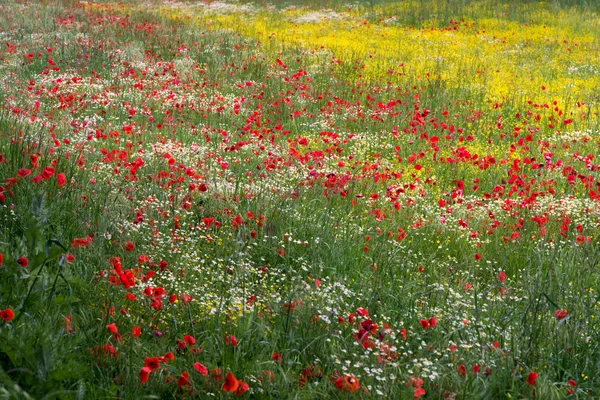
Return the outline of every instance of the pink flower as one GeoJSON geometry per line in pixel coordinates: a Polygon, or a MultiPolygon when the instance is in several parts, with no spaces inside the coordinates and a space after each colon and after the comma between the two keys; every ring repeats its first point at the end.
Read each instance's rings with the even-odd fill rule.
{"type": "Polygon", "coordinates": [[[501,271],[497,276],[498,281],[501,282],[505,282],[507,278],[507,276],[505,272],[503,271],[501,271]]]}

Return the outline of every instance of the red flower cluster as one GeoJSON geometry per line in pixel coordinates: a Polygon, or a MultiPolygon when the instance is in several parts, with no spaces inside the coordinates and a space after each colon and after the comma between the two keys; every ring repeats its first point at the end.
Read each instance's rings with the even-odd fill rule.
{"type": "Polygon", "coordinates": [[[195,348],[194,345],[196,341],[194,337],[190,335],[186,335],[181,339],[177,339],[176,343],[179,351],[183,351],[184,349],[189,348],[189,352],[193,354],[201,353],[202,349],[200,348],[195,348]]]}
{"type": "Polygon", "coordinates": [[[74,238],[71,242],[71,246],[76,249],[78,249],[82,247],[89,247],[93,239],[91,236],[88,236],[84,238],[74,238]]]}
{"type": "Polygon", "coordinates": [[[164,288],[160,287],[156,287],[152,288],[150,287],[146,287],[143,292],[145,296],[149,297],[150,301],[150,307],[154,308],[156,311],[160,311],[162,308],[162,302],[161,298],[165,296],[165,292],[164,288]]]}
{"type": "Polygon", "coordinates": [[[144,363],[144,367],[141,368],[140,372],[139,379],[142,384],[147,382],[151,373],[156,371],[160,368],[160,364],[162,363],[166,364],[170,361],[175,359],[173,353],[169,352],[162,356],[145,358],[144,363]]]}
{"type": "Polygon", "coordinates": [[[413,376],[411,376],[406,383],[405,386],[415,389],[413,395],[413,399],[418,399],[427,393],[425,391],[422,387],[424,383],[424,381],[420,378],[413,376]]]}
{"type": "Polygon", "coordinates": [[[225,339],[225,343],[231,345],[237,348],[238,342],[236,338],[237,337],[230,335],[232,336],[227,336],[225,339]]]}
{"type": "Polygon", "coordinates": [[[224,392],[234,393],[238,396],[243,395],[249,388],[248,384],[241,380],[236,379],[230,371],[225,379],[225,381],[221,387],[224,392]]]}
{"type": "Polygon", "coordinates": [[[435,327],[437,324],[437,319],[434,315],[434,317],[432,317],[428,320],[422,319],[419,321],[421,325],[424,329],[427,329],[435,327]]]}
{"type": "Polygon", "coordinates": [[[135,285],[135,274],[133,270],[127,270],[123,271],[121,261],[119,257],[112,257],[109,261],[110,264],[114,269],[110,271],[109,282],[114,285],[122,284],[125,289],[129,289],[135,285]]]}

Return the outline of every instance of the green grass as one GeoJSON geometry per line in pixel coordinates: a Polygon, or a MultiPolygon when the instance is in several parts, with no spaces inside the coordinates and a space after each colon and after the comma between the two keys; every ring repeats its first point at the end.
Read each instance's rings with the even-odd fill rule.
{"type": "MultiPolygon", "coordinates": [[[[139,10],[134,3],[99,5],[60,1],[35,3],[0,2],[2,100],[0,134],[0,310],[13,309],[15,319],[0,322],[0,398],[228,398],[216,368],[249,384],[244,396],[254,398],[413,398],[416,388],[406,384],[412,376],[423,379],[424,398],[598,398],[598,245],[599,201],[590,191],[598,192],[597,139],[597,104],[586,96],[587,116],[574,116],[573,130],[547,127],[558,115],[515,95],[499,106],[487,102],[488,92],[448,86],[443,80],[403,78],[390,83],[374,75],[362,80],[359,55],[320,52],[297,43],[262,43],[233,29],[217,30],[157,12],[159,4],[139,10]],[[146,358],[163,356],[173,353],[143,384],[139,378],[146,358]],[[344,374],[359,379],[360,388],[354,393],[341,391],[334,382],[344,374]],[[122,283],[114,257],[135,278],[132,288],[122,283]],[[36,178],[49,165],[55,169],[50,179],[36,178]],[[178,348],[185,335],[194,336],[195,344],[178,348]],[[209,376],[196,372],[193,363],[206,365],[209,376]],[[438,319],[435,327],[423,328],[420,320],[438,319]],[[531,371],[540,375],[534,386],[526,382],[531,371]],[[184,371],[190,375],[188,385],[177,384],[184,371]],[[138,325],[142,334],[135,339],[130,330],[138,325]],[[27,257],[29,266],[19,266],[18,258],[27,257]],[[150,294],[163,287],[164,296],[150,294]],[[106,327],[115,323],[118,335],[106,327]],[[226,342],[234,335],[238,346],[226,342]]],[[[416,2],[395,23],[424,30],[446,26],[449,20],[494,18],[502,10],[508,20],[525,24],[533,13],[562,10],[587,33],[598,12],[596,3],[580,1],[530,2],[478,2],[477,14],[471,11],[472,2],[416,2]]],[[[388,1],[358,4],[353,12],[373,24],[382,24],[388,1]]],[[[336,2],[278,2],[274,6],[343,12],[348,4],[336,2]]],[[[567,114],[584,95],[575,91],[559,103],[567,114]]],[[[241,2],[262,9],[271,3],[241,2]]],[[[580,72],[592,81],[595,71],[580,72]]]]}

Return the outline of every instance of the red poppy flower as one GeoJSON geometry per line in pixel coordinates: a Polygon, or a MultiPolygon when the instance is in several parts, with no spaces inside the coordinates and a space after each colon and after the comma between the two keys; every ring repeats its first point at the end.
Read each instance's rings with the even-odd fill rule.
{"type": "Polygon", "coordinates": [[[222,386],[222,390],[226,392],[236,392],[240,384],[238,380],[233,376],[231,372],[230,371],[226,377],[225,381],[222,386]]]}
{"type": "Polygon", "coordinates": [[[78,249],[84,247],[89,247],[89,246],[93,240],[91,236],[88,236],[84,238],[74,238],[71,243],[71,247],[78,249]]]}
{"type": "Polygon", "coordinates": [[[191,346],[195,344],[195,339],[194,337],[190,335],[185,335],[183,339],[185,343],[186,343],[191,346]]]}
{"type": "Polygon", "coordinates": [[[44,168],[41,173],[42,178],[46,180],[50,179],[54,174],[55,171],[53,167],[48,166],[44,168]]]}
{"type": "Polygon", "coordinates": [[[500,282],[505,282],[507,278],[506,272],[502,271],[497,275],[497,280],[500,282]]]}
{"type": "Polygon", "coordinates": [[[17,171],[17,175],[21,178],[23,178],[31,174],[31,171],[29,169],[25,168],[22,168],[17,171]]]}
{"type": "Polygon", "coordinates": [[[2,266],[3,260],[3,256],[1,252],[0,254],[0,267],[2,266]]]}
{"type": "Polygon", "coordinates": [[[577,382],[571,379],[567,382],[569,386],[566,389],[566,391],[568,395],[572,395],[577,385],[577,382]]]}
{"type": "Polygon", "coordinates": [[[190,386],[191,384],[189,380],[189,374],[185,371],[184,370],[178,379],[177,384],[179,387],[186,386],[190,386]]]}
{"type": "Polygon", "coordinates": [[[368,319],[366,320],[365,320],[360,323],[362,330],[375,334],[377,330],[378,326],[378,325],[373,323],[372,320],[368,319]]]}
{"type": "Polygon", "coordinates": [[[118,333],[118,329],[115,323],[110,324],[106,325],[106,327],[109,331],[110,332],[114,334],[114,333],[118,333]]]}
{"type": "Polygon", "coordinates": [[[457,371],[459,375],[465,377],[467,373],[466,368],[464,364],[462,364],[458,366],[457,371]]]}
{"type": "Polygon", "coordinates": [[[162,273],[165,270],[168,265],[167,261],[163,260],[162,259],[159,263],[159,267],[162,273]]]}
{"type": "Polygon", "coordinates": [[[362,317],[368,317],[369,314],[367,310],[361,307],[360,307],[356,309],[357,314],[362,317]]]}
{"type": "Polygon", "coordinates": [[[135,338],[139,337],[141,334],[141,328],[139,326],[136,326],[132,327],[132,336],[135,338]]]}
{"type": "Polygon", "coordinates": [[[9,322],[14,318],[14,313],[12,309],[8,308],[0,311],[0,318],[1,318],[6,322],[8,323],[9,322]]]}
{"type": "Polygon", "coordinates": [[[184,305],[188,305],[191,301],[192,300],[192,296],[184,294],[180,294],[180,296],[181,300],[184,305]]]}
{"type": "Polygon", "coordinates": [[[238,344],[237,339],[236,340],[235,336],[227,336],[225,339],[225,343],[233,345],[235,348],[238,344]]]}
{"type": "Polygon", "coordinates": [[[124,243],[123,248],[126,252],[132,252],[135,248],[134,242],[128,241],[124,243]]]}
{"type": "Polygon", "coordinates": [[[537,372],[530,372],[526,380],[527,383],[532,386],[535,385],[536,380],[538,379],[538,375],[537,372]]]}
{"type": "Polygon", "coordinates": [[[246,382],[242,381],[238,381],[239,383],[238,387],[235,393],[237,395],[235,396],[240,396],[244,394],[249,388],[248,384],[246,382]]]}
{"type": "Polygon", "coordinates": [[[423,385],[424,381],[420,378],[413,376],[411,376],[406,383],[405,386],[415,388],[419,388],[423,385]]]}
{"type": "Polygon", "coordinates": [[[139,380],[140,378],[140,383],[142,384],[148,381],[150,373],[151,373],[151,369],[147,367],[143,367],[140,371],[140,375],[139,380]]]}
{"type": "Polygon", "coordinates": [[[17,263],[22,267],[24,268],[28,266],[28,259],[25,257],[21,257],[17,259],[17,263]]]}
{"type": "Polygon", "coordinates": [[[67,181],[64,173],[61,173],[56,176],[57,180],[58,187],[61,188],[67,183],[67,181]]]}
{"type": "Polygon", "coordinates": [[[436,326],[437,324],[437,319],[434,315],[434,317],[432,317],[428,320],[423,319],[419,321],[421,325],[424,329],[432,328],[436,326]]]}
{"type": "Polygon", "coordinates": [[[568,313],[566,309],[561,309],[563,310],[556,310],[555,313],[557,320],[560,321],[566,317],[568,313]]]}
{"type": "Polygon", "coordinates": [[[359,379],[351,375],[344,375],[336,379],[335,383],[335,387],[345,392],[356,392],[360,387],[359,379]]]}
{"type": "Polygon", "coordinates": [[[215,368],[211,370],[211,376],[213,379],[218,381],[223,380],[222,374],[222,370],[219,368],[215,368]]]}
{"type": "Polygon", "coordinates": [[[138,257],[138,264],[143,265],[149,262],[149,256],[145,255],[141,255],[139,256],[138,257]]]}
{"type": "Polygon", "coordinates": [[[158,357],[154,357],[152,358],[145,358],[144,363],[145,367],[149,368],[150,371],[153,372],[159,369],[160,365],[159,359],[158,357]]]}
{"type": "Polygon", "coordinates": [[[232,229],[236,230],[242,225],[243,221],[241,217],[239,215],[231,219],[232,227],[232,229]]]}
{"type": "Polygon", "coordinates": [[[73,331],[73,329],[71,325],[71,316],[68,315],[64,317],[65,329],[67,332],[72,333],[73,331]]]}
{"type": "Polygon", "coordinates": [[[202,364],[198,362],[193,364],[194,369],[203,376],[207,376],[208,375],[208,371],[207,367],[202,364]]]}
{"type": "Polygon", "coordinates": [[[414,392],[413,398],[415,399],[419,399],[421,397],[426,394],[425,390],[422,388],[417,388],[414,392]]]}

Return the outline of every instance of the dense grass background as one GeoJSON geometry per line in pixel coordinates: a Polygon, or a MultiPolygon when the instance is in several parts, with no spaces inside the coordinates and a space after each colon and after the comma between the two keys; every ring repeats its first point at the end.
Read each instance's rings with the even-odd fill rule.
{"type": "Polygon", "coordinates": [[[0,324],[0,396],[20,398],[129,398],[232,397],[221,388],[228,372],[249,385],[245,396],[256,398],[413,398],[417,393],[409,378],[419,377],[428,398],[594,398],[598,396],[598,222],[598,99],[593,86],[600,76],[593,63],[598,45],[598,4],[591,2],[346,2],[132,3],[57,2],[0,2],[2,105],[0,120],[0,309],[13,309],[15,318],[0,324]],[[384,46],[370,58],[351,37],[375,32],[390,34],[403,49],[422,51],[421,42],[402,39],[403,35],[429,38],[432,53],[446,54],[442,40],[464,40],[473,50],[464,50],[462,64],[419,64],[420,56],[408,60],[403,70],[386,71],[399,52],[384,46]],[[508,66],[522,59],[540,67],[510,82],[488,80],[476,90],[469,86],[478,71],[496,68],[489,60],[508,66]],[[174,359],[164,359],[145,383],[139,380],[145,360],[172,352],[174,359]],[[361,387],[354,394],[342,391],[334,384],[340,375],[358,378],[361,387]],[[475,41],[505,33],[507,47],[493,48],[475,41]],[[114,257],[135,278],[132,288],[122,283],[114,257]],[[304,37],[311,31],[327,44],[324,49],[304,37]],[[208,377],[194,369],[195,362],[208,367],[208,377]],[[532,371],[540,376],[534,384],[526,382],[532,371]],[[421,326],[436,316],[436,327],[421,326]],[[26,268],[16,260],[27,257],[26,268]]]}

